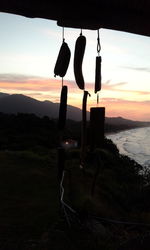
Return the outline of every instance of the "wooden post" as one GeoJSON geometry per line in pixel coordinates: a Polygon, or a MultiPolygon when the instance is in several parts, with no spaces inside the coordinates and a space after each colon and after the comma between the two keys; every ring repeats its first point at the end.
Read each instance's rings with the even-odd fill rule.
{"type": "Polygon", "coordinates": [[[90,109],[90,146],[91,150],[93,150],[98,147],[102,147],[104,142],[104,130],[105,112],[105,107],[95,107],[90,109]]]}
{"type": "Polygon", "coordinates": [[[61,92],[60,104],[59,109],[59,113],[58,126],[59,130],[63,130],[65,127],[66,122],[67,106],[67,94],[68,90],[67,86],[63,86],[61,92]]]}
{"type": "Polygon", "coordinates": [[[80,164],[83,168],[84,166],[85,157],[86,153],[87,139],[87,109],[86,111],[87,107],[87,98],[89,94],[88,91],[84,91],[83,97],[82,108],[82,120],[81,135],[81,162],[80,164]]]}

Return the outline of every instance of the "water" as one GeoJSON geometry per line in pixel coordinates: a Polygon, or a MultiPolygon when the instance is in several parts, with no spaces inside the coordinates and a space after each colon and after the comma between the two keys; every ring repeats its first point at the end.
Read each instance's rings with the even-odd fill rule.
{"type": "Polygon", "coordinates": [[[137,162],[143,166],[150,166],[150,127],[145,127],[147,128],[139,128],[128,130],[113,134],[109,135],[107,135],[107,138],[111,139],[117,146],[117,149],[118,147],[120,153],[128,156],[133,159],[137,162]]]}

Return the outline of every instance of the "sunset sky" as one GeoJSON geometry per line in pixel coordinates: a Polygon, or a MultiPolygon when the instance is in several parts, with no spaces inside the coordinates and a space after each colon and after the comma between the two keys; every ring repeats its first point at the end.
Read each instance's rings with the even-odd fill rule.
{"type": "MultiPolygon", "coordinates": [[[[59,102],[61,86],[61,77],[55,78],[53,73],[56,60],[62,41],[62,28],[58,26],[55,21],[40,19],[32,19],[10,14],[0,13],[0,92],[9,93],[11,94],[16,93],[23,94],[39,100],[48,100],[54,102],[59,102]]],[[[106,106],[106,116],[122,116],[129,119],[150,121],[150,37],[136,35],[123,32],[101,29],[100,32],[101,47],[102,65],[102,89],[99,95],[100,99],[99,106],[106,106]]],[[[83,30],[83,33],[86,37],[87,41],[83,65],[83,71],[86,89],[90,92],[91,96],[88,100],[88,109],[93,106],[97,106],[96,101],[96,96],[94,92],[95,66],[95,58],[97,54],[96,50],[97,46],[97,31],[83,30]]],[[[77,86],[74,79],[73,66],[74,49],[76,40],[80,33],[78,29],[65,28],[65,40],[70,48],[71,52],[71,61],[66,75],[64,79],[64,84],[68,86],[69,90],[68,97],[68,104],[81,108],[83,92],[77,86]]]]}

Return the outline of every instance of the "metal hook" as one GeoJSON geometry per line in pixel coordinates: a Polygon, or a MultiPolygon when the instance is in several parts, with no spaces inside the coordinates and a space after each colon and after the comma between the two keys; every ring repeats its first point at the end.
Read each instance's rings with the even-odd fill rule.
{"type": "Polygon", "coordinates": [[[97,50],[99,56],[99,54],[101,49],[100,40],[99,29],[96,31],[98,32],[97,43],[97,50]]]}

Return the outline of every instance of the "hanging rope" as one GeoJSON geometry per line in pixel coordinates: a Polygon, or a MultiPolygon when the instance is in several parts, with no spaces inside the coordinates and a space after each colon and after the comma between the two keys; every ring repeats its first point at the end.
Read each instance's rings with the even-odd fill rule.
{"type": "Polygon", "coordinates": [[[97,107],[99,103],[99,93],[97,93],[97,107]]]}
{"type": "Polygon", "coordinates": [[[62,27],[62,42],[66,41],[65,40],[64,35],[64,27],[62,27]]]}
{"type": "Polygon", "coordinates": [[[63,86],[63,82],[64,84],[63,78],[62,76],[62,88],[63,86]]]}
{"type": "MultiPolygon", "coordinates": [[[[65,41],[64,34],[64,27],[62,27],[62,43],[66,42],[65,41]]],[[[62,88],[63,86],[63,76],[62,78],[62,88]]]]}
{"type": "Polygon", "coordinates": [[[61,208],[64,214],[66,220],[69,227],[70,228],[74,222],[77,222],[80,227],[82,226],[78,213],[69,205],[64,201],[65,188],[64,188],[63,184],[65,177],[65,175],[66,171],[64,170],[62,174],[62,177],[60,183],[60,198],[61,208]]]}

